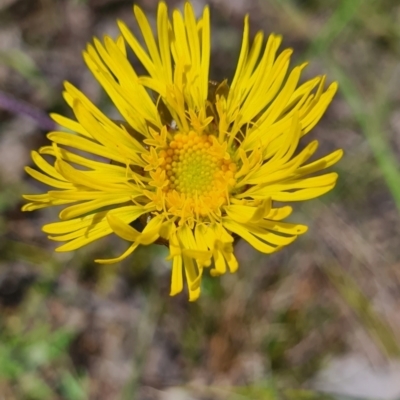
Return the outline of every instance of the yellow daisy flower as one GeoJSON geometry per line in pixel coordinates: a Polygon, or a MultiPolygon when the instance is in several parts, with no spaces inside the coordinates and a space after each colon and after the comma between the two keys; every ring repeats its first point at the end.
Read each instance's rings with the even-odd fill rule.
{"type": "Polygon", "coordinates": [[[87,97],[70,83],[65,84],[64,98],[75,114],[76,120],[53,114],[53,119],[68,131],[51,132],[47,136],[53,144],[31,154],[38,170],[26,167],[27,174],[55,189],[43,194],[24,195],[28,202],[22,209],[28,211],[51,206],[66,205],[59,215],[61,221],[45,225],[42,230],[54,241],[66,242],[56,251],[71,251],[112,233],[131,243],[127,250],[117,258],[95,261],[105,264],[119,262],[128,256],[140,245],[162,243],[168,246],[172,269],[171,296],[183,291],[183,272],[188,284],[189,300],[196,300],[200,293],[200,282],[204,268],[209,267],[213,276],[236,271],[238,267],[233,248],[234,236],[239,236],[263,253],[273,253],[292,242],[308,229],[304,225],[282,222],[293,210],[288,206],[274,207],[274,202],[304,201],[322,195],[333,188],[337,179],[337,173],[313,174],[336,163],[342,157],[342,149],[317,160],[309,162],[318,147],[318,141],[313,141],[297,152],[299,140],[315,126],[325,111],[337,89],[337,84],[333,83],[325,89],[325,76],[319,76],[299,85],[299,79],[306,62],[288,72],[292,49],[277,52],[283,38],[273,34],[265,41],[260,31],[249,45],[249,21],[245,18],[242,44],[236,71],[231,81],[213,82],[209,77],[210,43],[209,8],[205,8],[201,17],[196,18],[192,5],[187,1],[183,11],[174,10],[170,20],[166,3],[160,2],[158,8],[156,38],[142,10],[134,5],[134,13],[144,40],[143,46],[122,21],[118,22],[121,35],[115,40],[106,36],[103,42],[96,39],[84,52],[85,62],[123,117],[123,121],[112,120],[95,107],[87,97]],[[128,59],[127,51],[132,51],[147,71],[147,75],[138,75],[128,59]],[[138,219],[143,228],[138,230],[130,224],[138,219]],[[43,156],[52,156],[50,164],[43,156]]]}

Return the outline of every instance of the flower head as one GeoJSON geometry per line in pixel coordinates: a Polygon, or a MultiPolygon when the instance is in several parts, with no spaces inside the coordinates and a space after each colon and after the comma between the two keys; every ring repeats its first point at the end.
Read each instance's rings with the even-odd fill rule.
{"type": "Polygon", "coordinates": [[[260,31],[249,44],[249,22],[245,17],[243,40],[236,71],[231,81],[213,82],[209,78],[210,38],[209,8],[205,8],[201,17],[196,19],[191,3],[186,3],[183,12],[174,9],[170,20],[166,4],[161,2],[158,8],[156,38],[141,8],[134,6],[134,13],[144,40],[143,46],[122,21],[118,22],[121,35],[115,40],[106,36],[103,42],[96,39],[83,53],[86,64],[107,93],[122,116],[123,121],[112,120],[105,115],[81,92],[69,83],[65,84],[64,98],[73,111],[76,119],[52,115],[56,122],[68,130],[48,133],[51,144],[31,154],[39,170],[27,167],[26,171],[34,178],[54,188],[46,193],[23,196],[30,202],[22,208],[26,211],[60,205],[65,206],[59,215],[60,221],[42,227],[52,240],[66,242],[56,251],[71,251],[112,233],[131,243],[126,251],[116,258],[96,261],[100,263],[114,263],[126,258],[140,245],[163,242],[168,246],[172,269],[171,296],[183,290],[183,273],[187,279],[190,300],[195,300],[200,295],[200,281],[204,268],[209,268],[213,276],[236,271],[238,264],[233,251],[234,235],[240,236],[262,253],[273,253],[292,242],[308,229],[304,225],[282,222],[293,210],[288,206],[273,207],[275,203],[307,200],[322,195],[333,188],[337,179],[337,173],[314,174],[338,162],[343,152],[338,150],[318,160],[310,161],[318,146],[318,141],[311,141],[302,151],[297,150],[300,139],[314,127],[325,111],[337,89],[337,84],[333,83],[325,90],[325,76],[319,76],[299,85],[300,74],[307,64],[299,65],[288,72],[292,50],[288,49],[278,53],[281,37],[273,34],[265,41],[260,31]],[[138,75],[128,59],[127,51],[132,51],[147,71],[147,75],[138,75]],[[136,220],[142,221],[142,229],[137,230],[131,224],[136,220]]]}

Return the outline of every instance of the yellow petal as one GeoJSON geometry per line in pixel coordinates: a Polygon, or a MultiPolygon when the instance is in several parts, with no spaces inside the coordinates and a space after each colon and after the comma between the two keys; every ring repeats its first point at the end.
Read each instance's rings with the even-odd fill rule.
{"type": "Polygon", "coordinates": [[[100,264],[110,264],[117,263],[125,259],[126,258],[135,251],[139,244],[137,243],[133,243],[121,256],[111,259],[97,259],[94,261],[100,264]]]}
{"type": "Polygon", "coordinates": [[[129,202],[131,200],[131,196],[117,196],[95,199],[97,200],[90,200],[83,203],[77,204],[66,208],[59,213],[59,218],[62,220],[67,220],[72,219],[77,217],[100,209],[107,206],[121,204],[129,202]]]}
{"type": "Polygon", "coordinates": [[[179,293],[183,290],[183,269],[182,258],[179,254],[178,256],[173,257],[172,271],[170,296],[173,296],[179,293]]]}
{"type": "Polygon", "coordinates": [[[261,252],[269,254],[277,251],[282,248],[279,246],[273,246],[262,241],[255,236],[251,233],[249,231],[246,227],[231,220],[227,218],[223,218],[222,222],[225,228],[232,232],[237,234],[245,240],[250,244],[256,249],[261,252]]]}
{"type": "Polygon", "coordinates": [[[35,170],[30,167],[25,167],[25,170],[30,176],[39,181],[46,184],[46,185],[58,188],[65,189],[72,189],[73,185],[69,182],[67,182],[63,177],[63,181],[56,179],[52,178],[40,172],[35,170]]]}

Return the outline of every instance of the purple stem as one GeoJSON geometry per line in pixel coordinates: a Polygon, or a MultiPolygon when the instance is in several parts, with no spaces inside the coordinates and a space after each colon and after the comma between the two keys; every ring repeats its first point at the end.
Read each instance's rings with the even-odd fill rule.
{"type": "Polygon", "coordinates": [[[55,130],[57,125],[47,114],[43,112],[39,109],[35,107],[4,92],[0,91],[0,109],[8,111],[14,114],[26,115],[33,119],[42,130],[49,131],[55,130]]]}

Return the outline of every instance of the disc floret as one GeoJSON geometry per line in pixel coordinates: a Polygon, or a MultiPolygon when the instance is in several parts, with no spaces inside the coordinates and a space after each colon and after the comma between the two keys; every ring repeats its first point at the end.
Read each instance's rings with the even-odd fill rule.
{"type": "Polygon", "coordinates": [[[165,197],[167,209],[174,214],[176,214],[175,208],[179,209],[178,215],[180,216],[184,207],[186,216],[197,216],[204,217],[214,212],[218,212],[218,208],[227,203],[230,191],[234,188],[236,181],[234,176],[237,168],[236,164],[225,148],[219,144],[215,136],[211,134],[199,134],[192,130],[188,133],[176,133],[165,148],[161,149],[158,153],[160,165],[156,175],[165,174],[165,181],[163,187],[163,193],[165,197]]]}

